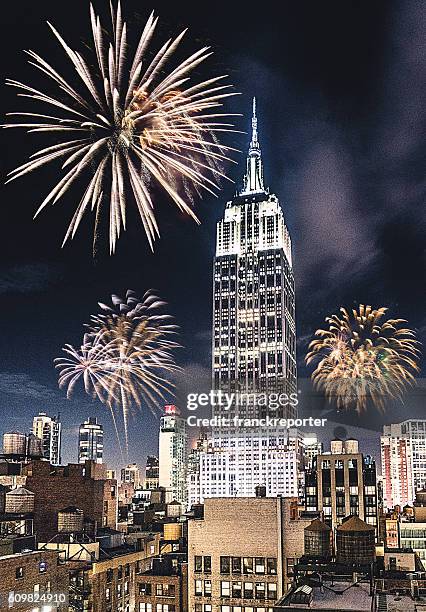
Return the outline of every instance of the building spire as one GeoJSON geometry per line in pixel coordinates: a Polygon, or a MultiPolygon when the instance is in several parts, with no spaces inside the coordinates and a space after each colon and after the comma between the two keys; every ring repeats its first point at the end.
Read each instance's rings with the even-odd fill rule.
{"type": "Polygon", "coordinates": [[[263,178],[263,167],[260,147],[258,139],[256,105],[256,99],[254,96],[253,101],[252,119],[251,121],[252,131],[251,140],[248,152],[246,166],[246,172],[243,183],[243,188],[240,192],[241,195],[251,193],[264,192],[265,190],[263,178]]]}

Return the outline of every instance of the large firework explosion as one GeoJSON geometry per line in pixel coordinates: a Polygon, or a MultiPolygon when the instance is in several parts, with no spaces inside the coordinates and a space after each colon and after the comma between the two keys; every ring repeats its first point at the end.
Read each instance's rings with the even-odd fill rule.
{"type": "Polygon", "coordinates": [[[78,380],[83,377],[85,392],[99,399],[110,409],[121,450],[122,448],[117,418],[118,413],[123,424],[126,455],[129,447],[128,434],[129,416],[144,405],[150,408],[154,413],[159,404],[173,390],[174,384],[165,376],[180,370],[174,361],[173,350],[180,345],[173,339],[176,332],[176,326],[170,323],[170,315],[160,314],[164,303],[151,292],[147,292],[141,302],[132,291],[128,291],[124,300],[113,294],[111,307],[100,303],[102,313],[92,316],[80,350],[68,345],[63,349],[67,356],[56,359],[56,367],[60,369],[59,382],[60,387],[66,387],[68,397],[71,395],[78,380]]]}
{"type": "Polygon", "coordinates": [[[192,192],[203,190],[215,193],[218,178],[225,177],[221,168],[232,148],[219,144],[217,137],[218,132],[231,131],[232,125],[225,120],[231,115],[221,112],[223,99],[233,94],[222,82],[224,75],[193,83],[189,74],[212,54],[206,46],[167,71],[185,32],[168,41],[156,52],[152,53],[150,45],[158,20],[151,13],[133,55],[127,41],[127,30],[119,3],[116,11],[111,7],[113,36],[106,35],[92,6],[90,10],[95,68],[78,52],[71,49],[54,27],[49,25],[78,75],[74,85],[34,51],[27,51],[30,64],[42,72],[56,86],[53,94],[46,93],[16,80],[8,79],[7,84],[19,90],[19,96],[43,103],[48,109],[47,114],[33,111],[8,113],[19,118],[22,122],[6,124],[7,128],[25,128],[30,132],[46,132],[56,137],[56,143],[34,153],[27,162],[9,173],[11,181],[54,161],[62,162],[62,177],[39,206],[35,216],[49,204],[54,204],[78,181],[85,181],[86,187],[65,236],[64,243],[74,236],[85,212],[89,207],[95,214],[94,242],[97,234],[100,217],[109,207],[109,233],[110,253],[114,252],[121,230],[126,228],[126,210],[129,199],[135,200],[151,249],[159,232],[155,216],[152,194],[154,184],[165,190],[181,211],[198,220],[192,209],[192,192]]]}
{"type": "Polygon", "coordinates": [[[335,400],[338,409],[348,409],[354,407],[359,412],[365,411],[369,397],[378,409],[384,411],[386,397],[401,397],[403,389],[414,382],[414,375],[418,370],[419,345],[412,330],[403,326],[407,322],[402,319],[385,319],[386,307],[374,309],[370,306],[359,305],[358,310],[349,311],[342,307],[340,316],[336,314],[326,318],[328,329],[315,331],[316,338],[309,343],[309,351],[305,358],[307,364],[317,362],[316,368],[311,375],[316,388],[323,390],[330,401],[335,400]]]}

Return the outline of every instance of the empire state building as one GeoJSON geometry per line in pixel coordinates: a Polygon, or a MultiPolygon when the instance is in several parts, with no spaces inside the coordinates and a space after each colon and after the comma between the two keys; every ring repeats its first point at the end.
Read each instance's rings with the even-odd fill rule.
{"type": "Polygon", "coordinates": [[[250,497],[255,495],[256,487],[261,485],[269,496],[298,497],[303,478],[303,447],[301,434],[295,429],[269,424],[269,420],[293,419],[297,416],[295,403],[271,407],[271,396],[296,394],[295,315],[295,296],[290,237],[278,198],[265,186],[261,151],[258,137],[256,104],[254,99],[251,137],[242,187],[233,199],[226,204],[223,219],[218,222],[213,286],[213,342],[212,361],[213,389],[218,395],[225,393],[234,398],[229,404],[217,403],[212,405],[212,427],[192,454],[193,463],[188,475],[188,495],[189,505],[214,497],[250,497]],[[255,397],[268,396],[268,405],[236,401],[242,396],[255,397]]]}
{"type": "MultiPolygon", "coordinates": [[[[241,188],[233,199],[227,202],[223,219],[217,223],[216,252],[214,263],[213,312],[213,337],[212,366],[214,388],[230,391],[276,392],[290,394],[296,391],[295,291],[292,263],[291,239],[278,198],[265,185],[261,150],[259,142],[255,98],[251,126],[251,138],[246,161],[246,171],[241,188]]],[[[290,406],[284,410],[284,416],[294,416],[295,409],[290,406]]]]}

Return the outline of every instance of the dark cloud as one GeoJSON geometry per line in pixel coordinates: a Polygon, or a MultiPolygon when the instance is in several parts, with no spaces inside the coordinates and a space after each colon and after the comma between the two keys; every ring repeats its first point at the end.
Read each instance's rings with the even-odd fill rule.
{"type": "Polygon", "coordinates": [[[6,394],[15,396],[19,396],[33,400],[47,401],[56,400],[60,397],[57,392],[31,378],[28,374],[20,372],[0,372],[0,394],[6,394]]]}
{"type": "Polygon", "coordinates": [[[7,268],[0,269],[0,294],[17,293],[17,294],[36,293],[47,290],[59,277],[60,271],[58,266],[45,263],[36,262],[14,265],[7,268]]]}

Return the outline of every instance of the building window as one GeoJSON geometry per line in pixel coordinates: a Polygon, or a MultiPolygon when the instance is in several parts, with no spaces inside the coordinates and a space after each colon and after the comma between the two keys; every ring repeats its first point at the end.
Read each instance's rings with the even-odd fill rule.
{"type": "Polygon", "coordinates": [[[110,602],[111,600],[111,590],[110,588],[106,588],[105,593],[105,598],[106,602],[110,602]]]}
{"type": "Polygon", "coordinates": [[[267,599],[274,600],[276,600],[277,596],[277,584],[275,583],[267,583],[267,599]]]}
{"type": "Polygon", "coordinates": [[[200,573],[202,572],[202,556],[195,556],[195,572],[200,573]]]}
{"type": "Polygon", "coordinates": [[[242,596],[242,581],[232,582],[232,597],[238,599],[240,599],[242,596]]]}
{"type": "Polygon", "coordinates": [[[220,573],[223,574],[229,574],[230,572],[230,557],[221,556],[220,559],[220,573]]]}
{"type": "Polygon", "coordinates": [[[203,584],[202,580],[195,580],[195,595],[198,596],[202,596],[203,594],[203,584]]]}
{"type": "Polygon", "coordinates": [[[211,580],[205,580],[204,583],[204,596],[209,597],[211,597],[212,591],[212,584],[211,580]]]}
{"type": "Polygon", "coordinates": [[[175,595],[175,585],[173,584],[164,583],[164,584],[160,583],[156,585],[156,596],[161,597],[174,597],[175,595]]]}
{"type": "Polygon", "coordinates": [[[263,558],[256,558],[255,561],[255,573],[258,574],[265,574],[265,559],[263,558]]]}
{"type": "Polygon", "coordinates": [[[205,556],[203,557],[204,567],[204,572],[207,573],[211,573],[211,556],[205,556]]]}
{"type": "Polygon", "coordinates": [[[130,576],[130,566],[131,565],[127,564],[125,566],[125,576],[128,577],[130,576]]]}
{"type": "Polygon", "coordinates": [[[17,567],[15,571],[15,578],[18,579],[22,579],[24,576],[24,568],[22,567],[17,567]]]}
{"type": "Polygon", "coordinates": [[[241,573],[241,558],[239,557],[232,557],[232,573],[239,574],[241,573]]]}
{"type": "Polygon", "coordinates": [[[139,595],[150,596],[152,593],[152,584],[150,583],[139,583],[139,595]]]}
{"type": "Polygon", "coordinates": [[[265,598],[265,583],[255,583],[255,595],[256,599],[264,600],[265,598]]]}
{"type": "Polygon", "coordinates": [[[107,583],[111,583],[113,578],[113,569],[107,569],[106,574],[106,579],[107,583]]]}
{"type": "Polygon", "coordinates": [[[247,599],[253,599],[253,583],[251,582],[245,582],[244,585],[244,598],[247,599]]]}
{"type": "Polygon", "coordinates": [[[39,564],[39,573],[45,573],[47,570],[47,562],[43,561],[40,561],[39,564]]]}
{"type": "Polygon", "coordinates": [[[122,579],[123,575],[123,567],[120,565],[118,568],[118,578],[119,580],[122,579]]]}
{"type": "Polygon", "coordinates": [[[277,573],[277,559],[275,558],[268,558],[267,561],[267,574],[270,575],[276,575],[277,573]]]}
{"type": "Polygon", "coordinates": [[[230,597],[231,591],[231,586],[229,581],[221,581],[221,597],[230,597]]]}
{"type": "Polygon", "coordinates": [[[151,603],[140,603],[139,606],[139,612],[153,612],[152,605],[151,603]]]}
{"type": "Polygon", "coordinates": [[[243,574],[252,574],[253,572],[253,558],[249,557],[245,557],[244,559],[243,557],[243,574]]]}

